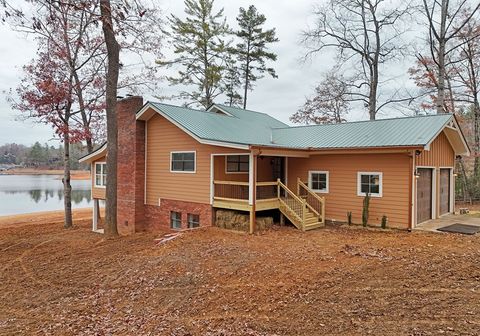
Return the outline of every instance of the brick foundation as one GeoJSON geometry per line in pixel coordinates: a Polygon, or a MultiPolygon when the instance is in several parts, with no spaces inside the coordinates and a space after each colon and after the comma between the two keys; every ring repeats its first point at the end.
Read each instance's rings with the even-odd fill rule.
{"type": "Polygon", "coordinates": [[[210,204],[205,204],[165,199],[161,199],[160,206],[146,205],[144,206],[145,212],[145,224],[142,229],[150,231],[170,229],[170,211],[182,212],[182,218],[181,229],[187,229],[187,219],[188,213],[200,215],[200,227],[212,226],[213,218],[212,208],[210,204]]]}

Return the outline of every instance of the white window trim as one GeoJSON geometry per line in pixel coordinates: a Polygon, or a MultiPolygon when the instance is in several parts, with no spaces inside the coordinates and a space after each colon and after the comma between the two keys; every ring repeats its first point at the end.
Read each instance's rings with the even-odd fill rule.
{"type": "Polygon", "coordinates": [[[105,169],[106,167],[106,162],[100,161],[102,162],[95,162],[93,174],[94,187],[97,188],[106,188],[106,185],[103,185],[103,175],[104,175],[106,175],[106,171],[105,174],[104,174],[103,169],[102,167],[101,170],[101,181],[102,185],[98,185],[96,179],[96,174],[97,176],[96,169],[97,165],[105,165],[105,169]]]}
{"type": "Polygon", "coordinates": [[[196,166],[197,162],[196,157],[196,151],[189,150],[191,151],[171,151],[170,154],[170,163],[169,161],[170,169],[170,173],[191,174],[195,174],[196,172],[196,166]],[[172,166],[173,154],[179,154],[181,153],[193,153],[194,155],[194,170],[192,171],[178,171],[172,170],[172,166]]]}
{"type": "Polygon", "coordinates": [[[309,171],[308,174],[308,187],[317,193],[329,193],[329,171],[309,171]],[[326,187],[324,190],[320,189],[313,189],[312,184],[312,174],[325,174],[326,176],[326,187]]]}
{"type": "MultiPolygon", "coordinates": [[[[229,155],[225,155],[225,174],[249,174],[249,170],[245,172],[229,172],[227,166],[228,166],[227,164],[228,160],[228,156],[249,156],[249,154],[231,154],[229,155]]],[[[249,168],[250,170],[250,166],[249,164],[249,168]]]]}
{"type": "Polygon", "coordinates": [[[381,172],[357,172],[357,196],[362,196],[362,197],[366,196],[366,193],[362,193],[361,190],[361,176],[364,175],[379,175],[379,193],[373,193],[369,195],[372,197],[383,197],[383,173],[381,172]]]}

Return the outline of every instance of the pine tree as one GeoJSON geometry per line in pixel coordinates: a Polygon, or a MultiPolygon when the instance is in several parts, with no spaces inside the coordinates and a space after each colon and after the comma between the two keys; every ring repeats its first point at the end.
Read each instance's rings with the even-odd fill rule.
{"type": "Polygon", "coordinates": [[[253,89],[254,83],[259,79],[263,78],[263,74],[266,72],[276,79],[277,77],[275,70],[266,66],[266,61],[276,61],[278,56],[274,53],[269,51],[267,45],[279,41],[275,34],[275,29],[264,30],[263,26],[266,21],[266,17],[258,12],[255,6],[251,5],[247,10],[240,8],[237,19],[240,29],[234,33],[241,40],[232,51],[236,56],[240,64],[242,83],[244,92],[243,101],[243,108],[246,108],[248,91],[253,89]]]}
{"type": "Polygon", "coordinates": [[[227,98],[225,104],[232,106],[242,106],[242,97],[237,90],[241,87],[241,81],[239,75],[238,76],[239,70],[238,65],[236,61],[231,55],[227,55],[225,62],[225,72],[223,80],[224,86],[223,91],[227,98]]]}
{"type": "Polygon", "coordinates": [[[213,6],[214,0],[185,0],[185,12],[187,17],[183,20],[173,14],[169,19],[171,31],[165,33],[170,37],[174,52],[176,56],[173,60],[164,62],[159,60],[160,65],[179,67],[177,76],[167,78],[171,85],[195,86],[197,90],[186,90],[181,92],[179,97],[187,100],[188,104],[199,104],[206,108],[210,106],[216,97],[222,93],[222,77],[225,66],[223,59],[226,51],[225,36],[230,32],[223,13],[223,8],[217,12],[213,12],[213,6]]]}

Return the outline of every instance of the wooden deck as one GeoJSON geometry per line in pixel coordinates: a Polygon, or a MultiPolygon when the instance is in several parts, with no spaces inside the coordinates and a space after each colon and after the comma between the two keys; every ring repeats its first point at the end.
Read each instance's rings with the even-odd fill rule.
{"type": "Polygon", "coordinates": [[[218,208],[251,212],[252,210],[259,211],[278,209],[286,217],[298,228],[305,231],[325,226],[325,199],[319,196],[298,179],[297,184],[297,195],[279,180],[275,182],[260,182],[256,183],[255,204],[253,204],[248,182],[222,181],[214,181],[213,207],[218,208]]]}

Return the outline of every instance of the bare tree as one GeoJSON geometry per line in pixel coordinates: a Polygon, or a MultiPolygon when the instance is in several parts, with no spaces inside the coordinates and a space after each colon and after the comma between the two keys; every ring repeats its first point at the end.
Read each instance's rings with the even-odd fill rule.
{"type": "MultiPolygon", "coordinates": [[[[93,150],[91,136],[98,128],[98,119],[88,111],[100,112],[106,105],[107,115],[107,139],[109,143],[109,154],[107,160],[107,166],[109,181],[107,188],[106,233],[110,235],[116,235],[116,136],[117,132],[116,121],[116,110],[117,88],[123,88],[137,92],[142,86],[153,90],[159,79],[155,68],[147,63],[149,56],[153,65],[156,58],[161,57],[161,29],[163,21],[160,10],[151,4],[147,6],[140,0],[129,1],[125,0],[105,1],[101,0],[89,1],[57,0],[24,0],[31,5],[30,12],[26,13],[13,6],[11,1],[0,0],[3,9],[0,13],[2,20],[11,23],[16,30],[33,33],[42,44],[46,40],[61,50],[61,55],[65,62],[65,66],[70,72],[72,80],[72,91],[76,98],[74,106],[80,113],[85,133],[90,135],[87,145],[89,151],[93,150]],[[129,72],[128,65],[121,65],[120,52],[132,62],[133,56],[137,56],[134,73],[129,72]]],[[[71,113],[74,118],[78,113],[71,113]]]]}
{"type": "MultiPolygon", "coordinates": [[[[472,181],[478,192],[480,180],[480,37],[480,20],[472,19],[460,30],[458,38],[460,47],[458,48],[453,57],[455,61],[452,67],[451,74],[452,82],[458,87],[456,97],[458,104],[467,105],[463,114],[466,122],[467,136],[473,150],[473,158],[474,162],[473,167],[472,181]]],[[[463,15],[468,17],[468,11],[463,15]]]]}
{"type": "Polygon", "coordinates": [[[118,235],[117,224],[117,165],[118,143],[116,107],[118,78],[119,78],[120,62],[119,58],[120,52],[120,46],[116,38],[113,18],[110,0],[100,0],[100,7],[102,26],[107,53],[108,64],[106,78],[106,106],[107,128],[107,141],[108,145],[107,166],[108,182],[106,188],[106,205],[105,234],[108,236],[114,236],[118,235]]]}
{"type": "MultiPolygon", "coordinates": [[[[469,0],[458,0],[454,1],[448,0],[423,0],[423,5],[422,12],[425,16],[427,20],[428,32],[428,42],[430,57],[434,61],[436,76],[436,91],[435,105],[437,113],[447,113],[449,110],[445,103],[446,99],[448,84],[447,67],[453,63],[449,55],[468,41],[458,41],[462,30],[468,23],[473,18],[477,15],[480,8],[480,3],[477,3],[474,8],[465,15],[465,11],[469,6],[469,0]]],[[[480,35],[469,36],[469,39],[475,39],[480,37],[480,35]]]]}
{"type": "Polygon", "coordinates": [[[381,67],[397,57],[402,51],[401,38],[406,30],[402,26],[402,20],[409,12],[411,6],[407,3],[399,3],[394,1],[382,0],[330,0],[328,4],[319,8],[314,12],[316,21],[314,28],[303,32],[302,42],[307,48],[307,57],[332,47],[337,52],[340,63],[345,67],[349,65],[352,69],[355,79],[349,86],[349,100],[363,103],[368,109],[370,119],[375,119],[378,111],[388,104],[410,100],[411,97],[399,98],[399,90],[395,90],[393,94],[381,100],[379,86],[389,81],[382,73],[381,67]]]}
{"type": "Polygon", "coordinates": [[[348,89],[347,80],[342,76],[336,74],[336,70],[332,70],[324,75],[321,80],[319,85],[315,89],[315,93],[313,97],[307,99],[303,106],[294,114],[290,118],[291,122],[308,124],[312,123],[317,124],[328,124],[346,122],[345,116],[348,112],[349,105],[348,96],[348,89]]]}

